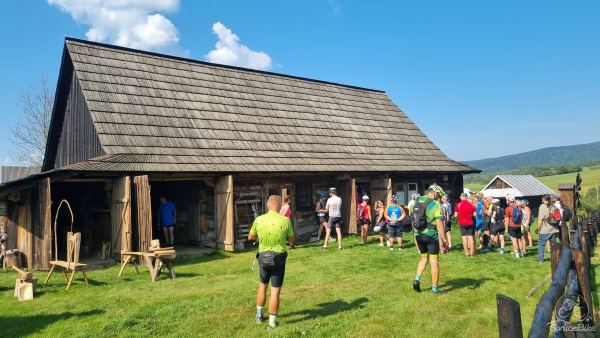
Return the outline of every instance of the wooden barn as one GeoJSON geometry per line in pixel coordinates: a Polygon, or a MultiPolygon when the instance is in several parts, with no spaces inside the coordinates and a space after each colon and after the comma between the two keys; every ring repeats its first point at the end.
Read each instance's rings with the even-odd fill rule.
{"type": "Polygon", "coordinates": [[[156,213],[160,195],[165,195],[175,202],[177,210],[176,244],[215,247],[231,251],[242,250],[251,220],[265,210],[265,201],[270,194],[283,194],[292,197],[293,224],[301,241],[309,238],[317,228],[313,210],[319,193],[334,185],[343,199],[343,220],[345,233],[356,233],[355,208],[360,194],[367,193],[374,200],[388,200],[393,193],[405,202],[412,191],[421,193],[430,183],[437,182],[456,198],[463,187],[462,175],[478,171],[449,158],[381,91],[273,73],[221,65],[68,38],[65,44],[44,163],[40,173],[0,185],[0,198],[5,202],[4,219],[9,225],[9,247],[22,251],[28,268],[47,268],[52,249],[51,241],[54,218],[58,220],[57,236],[60,248],[69,229],[65,214],[56,215],[56,207],[63,198],[69,201],[75,213],[75,230],[82,233],[82,256],[90,256],[99,251],[103,243],[111,242],[113,253],[147,247],[149,239],[157,236],[156,213]]]}
{"type": "Polygon", "coordinates": [[[537,216],[537,211],[542,202],[542,197],[545,195],[551,195],[555,192],[531,175],[497,175],[487,184],[481,192],[486,196],[489,196],[500,199],[505,206],[506,202],[506,197],[509,196],[515,197],[519,199],[528,199],[530,208],[535,212],[537,216]]]}

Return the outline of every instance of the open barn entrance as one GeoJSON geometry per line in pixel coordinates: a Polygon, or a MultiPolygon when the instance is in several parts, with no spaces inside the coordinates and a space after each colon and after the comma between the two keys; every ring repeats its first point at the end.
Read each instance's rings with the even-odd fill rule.
{"type": "Polygon", "coordinates": [[[153,237],[161,239],[161,245],[166,246],[163,229],[159,227],[160,217],[159,213],[160,205],[160,198],[163,196],[175,204],[176,215],[175,220],[175,245],[200,245],[214,247],[217,239],[217,232],[215,218],[215,208],[214,187],[209,185],[206,181],[197,180],[175,181],[157,181],[150,181],[152,216],[153,237]]]}
{"type": "MultiPolygon", "coordinates": [[[[108,246],[111,242],[111,222],[110,201],[111,197],[110,186],[109,182],[53,182],[51,191],[52,209],[51,215],[53,235],[57,236],[58,242],[58,259],[66,259],[66,239],[68,231],[81,232],[80,259],[99,258],[103,245],[108,246]],[[67,200],[73,211],[74,221],[71,229],[71,216],[65,203],[58,211],[59,203],[64,199],[67,200]],[[56,235],[54,234],[54,221],[58,210],[56,235]]],[[[54,251],[52,257],[54,258],[54,251]]]]}

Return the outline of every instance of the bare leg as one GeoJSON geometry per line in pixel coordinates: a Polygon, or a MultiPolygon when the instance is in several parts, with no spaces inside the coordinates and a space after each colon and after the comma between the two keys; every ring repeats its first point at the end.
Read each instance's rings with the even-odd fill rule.
{"type": "Polygon", "coordinates": [[[260,283],[259,282],[259,286],[256,298],[256,305],[260,307],[262,307],[265,305],[266,297],[266,292],[268,284],[260,283]]]}
{"type": "Polygon", "coordinates": [[[424,271],[429,260],[429,255],[427,254],[423,254],[420,259],[417,269],[417,275],[420,276],[422,275],[424,271]]]}
{"type": "Polygon", "coordinates": [[[511,240],[513,248],[513,252],[516,254],[520,253],[519,252],[520,241],[519,239],[515,237],[511,237],[511,240]]]}
{"type": "Polygon", "coordinates": [[[386,239],[385,238],[384,232],[383,234],[381,231],[379,236],[381,245],[383,246],[386,239]]]}
{"type": "Polygon", "coordinates": [[[169,240],[169,245],[172,246],[174,245],[174,226],[168,228],[170,239],[169,240]]]}
{"type": "Polygon", "coordinates": [[[271,287],[271,292],[269,306],[269,314],[276,315],[277,315],[279,306],[280,299],[280,292],[281,288],[271,287]]]}
{"type": "Polygon", "coordinates": [[[398,244],[400,249],[402,249],[403,241],[403,237],[398,237],[397,240],[398,244]]]}
{"type": "Polygon", "coordinates": [[[452,235],[450,231],[446,232],[446,239],[449,246],[450,247],[452,247],[452,235]]]}
{"type": "Polygon", "coordinates": [[[166,227],[162,227],[163,231],[163,233],[165,244],[166,245],[168,246],[169,244],[169,232],[167,228],[166,227]]]}
{"type": "Polygon", "coordinates": [[[500,240],[500,244],[502,250],[503,249],[505,248],[505,241],[504,234],[499,234],[498,236],[500,240]]]}
{"type": "Polygon", "coordinates": [[[329,226],[326,226],[325,228],[326,232],[325,239],[324,238],[324,243],[323,247],[327,247],[330,238],[331,232],[331,230],[329,226]]]}
{"type": "Polygon", "coordinates": [[[467,236],[468,241],[469,245],[470,254],[471,256],[475,256],[476,252],[475,242],[475,238],[472,236],[467,236]]]}
{"type": "Polygon", "coordinates": [[[461,236],[462,242],[463,247],[465,256],[469,256],[470,255],[470,251],[469,246],[468,236],[461,236]]]}
{"type": "Polygon", "coordinates": [[[439,270],[438,259],[437,255],[432,255],[428,258],[430,259],[431,268],[432,282],[432,286],[438,286],[439,280],[439,270]]]}
{"type": "Polygon", "coordinates": [[[534,244],[533,246],[533,240],[531,232],[531,230],[527,232],[527,235],[529,243],[530,248],[533,248],[534,244]]]}
{"type": "Polygon", "coordinates": [[[392,248],[393,248],[394,241],[394,237],[389,237],[389,247],[392,248]]]}
{"type": "Polygon", "coordinates": [[[337,227],[336,226],[336,230],[338,242],[338,248],[342,248],[342,237],[341,228],[337,227]]]}

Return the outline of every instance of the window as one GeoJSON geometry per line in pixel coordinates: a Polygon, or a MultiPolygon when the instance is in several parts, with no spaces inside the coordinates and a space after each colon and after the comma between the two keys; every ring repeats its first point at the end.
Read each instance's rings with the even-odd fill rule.
{"type": "Polygon", "coordinates": [[[420,194],[419,193],[418,183],[409,183],[408,186],[408,198],[412,198],[412,195],[416,193],[416,194],[420,194]]]}
{"type": "Polygon", "coordinates": [[[404,205],[406,201],[406,184],[404,183],[396,183],[395,186],[394,193],[396,196],[399,204],[403,204],[404,205]]]}
{"type": "Polygon", "coordinates": [[[297,210],[312,210],[313,206],[312,195],[312,184],[296,184],[295,195],[295,202],[297,210]]]}

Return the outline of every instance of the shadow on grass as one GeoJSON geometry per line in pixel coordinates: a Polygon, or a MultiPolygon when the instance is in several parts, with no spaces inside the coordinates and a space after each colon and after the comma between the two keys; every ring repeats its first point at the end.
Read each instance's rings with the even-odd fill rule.
{"type": "Polygon", "coordinates": [[[349,303],[345,301],[341,300],[337,300],[333,302],[318,304],[317,308],[298,311],[282,315],[282,317],[290,317],[299,315],[304,316],[300,318],[286,323],[296,323],[317,318],[330,316],[331,315],[356,309],[364,308],[364,303],[368,302],[368,298],[364,297],[361,297],[349,303]]]}
{"type": "Polygon", "coordinates": [[[214,252],[205,254],[201,256],[197,257],[192,257],[184,256],[180,258],[179,257],[174,260],[173,265],[176,270],[178,266],[190,265],[208,262],[216,260],[231,258],[229,256],[220,251],[216,251],[214,252]]]}
{"type": "Polygon", "coordinates": [[[2,331],[4,337],[18,337],[30,335],[36,333],[57,321],[61,321],[72,318],[79,319],[90,316],[101,314],[105,311],[96,309],[88,311],[75,313],[70,312],[66,312],[59,314],[47,314],[16,316],[0,316],[0,319],[2,323],[2,331]]]}
{"type": "Polygon", "coordinates": [[[443,284],[441,287],[444,291],[448,292],[464,288],[471,290],[477,289],[484,283],[493,279],[483,277],[485,278],[474,279],[472,278],[461,278],[450,280],[443,284]]]}

